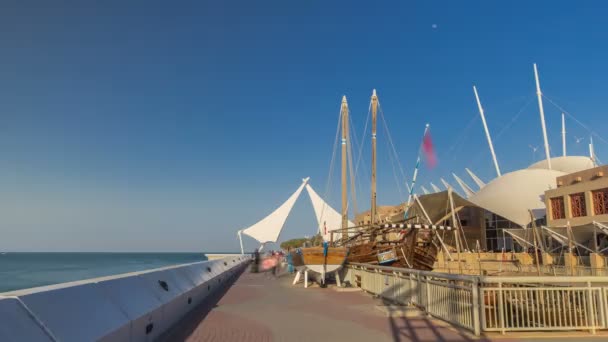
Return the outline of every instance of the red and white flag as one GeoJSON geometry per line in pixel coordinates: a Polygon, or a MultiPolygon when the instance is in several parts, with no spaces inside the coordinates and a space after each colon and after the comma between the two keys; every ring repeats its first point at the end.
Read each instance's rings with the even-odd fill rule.
{"type": "Polygon", "coordinates": [[[428,167],[431,168],[435,167],[437,163],[437,159],[435,153],[432,141],[430,134],[430,130],[427,130],[423,138],[423,142],[422,147],[428,167]]]}

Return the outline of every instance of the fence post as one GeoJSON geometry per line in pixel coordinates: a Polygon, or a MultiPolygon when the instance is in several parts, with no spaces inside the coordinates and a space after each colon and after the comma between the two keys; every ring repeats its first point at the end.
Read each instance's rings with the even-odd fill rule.
{"type": "MultiPolygon", "coordinates": [[[[473,314],[473,320],[474,332],[475,336],[480,336],[480,307],[479,284],[479,278],[475,277],[471,284],[472,288],[473,314]]],[[[481,317],[484,317],[484,312],[481,312],[481,317]]]]}
{"type": "Polygon", "coordinates": [[[608,300],[606,297],[606,290],[608,290],[608,288],[603,287],[601,288],[600,289],[600,322],[602,329],[604,329],[608,328],[608,322],[606,322],[606,311],[608,311],[608,300]]]}
{"type": "Polygon", "coordinates": [[[409,274],[410,282],[410,292],[409,290],[410,296],[410,303],[414,305],[419,304],[415,298],[416,293],[417,289],[415,285],[416,283],[414,280],[414,274],[412,273],[409,274]]]}
{"type": "Polygon", "coordinates": [[[595,335],[596,331],[595,326],[596,320],[594,316],[593,303],[593,298],[592,291],[591,282],[588,281],[587,284],[588,289],[587,290],[587,299],[588,303],[587,308],[588,313],[587,313],[589,317],[588,322],[590,326],[590,333],[595,335]]]}
{"type": "Polygon", "coordinates": [[[502,282],[498,282],[499,291],[498,289],[499,295],[499,301],[498,305],[499,313],[499,318],[501,330],[501,334],[505,334],[505,327],[504,306],[504,296],[503,291],[502,282]]]}
{"type": "Polygon", "coordinates": [[[430,283],[428,277],[429,276],[424,276],[424,277],[426,284],[426,300],[425,311],[426,311],[428,315],[430,315],[431,309],[431,298],[430,283]]]}

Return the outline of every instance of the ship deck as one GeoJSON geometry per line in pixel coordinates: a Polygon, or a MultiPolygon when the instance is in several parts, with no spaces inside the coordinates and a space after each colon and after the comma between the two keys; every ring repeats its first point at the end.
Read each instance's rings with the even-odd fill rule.
{"type": "MultiPolygon", "coordinates": [[[[453,327],[444,322],[421,315],[410,317],[395,317],[378,308],[386,307],[384,303],[360,291],[345,291],[314,286],[305,289],[302,284],[291,285],[292,277],[287,275],[276,278],[264,273],[253,274],[246,270],[226,291],[217,294],[195,310],[163,337],[165,341],[349,341],[379,342],[384,341],[488,341],[492,340],[509,341],[535,340],[534,336],[503,336],[497,335],[477,338],[466,332],[453,327]]],[[[588,334],[581,334],[568,339],[574,341],[593,337],[588,334]]],[[[556,338],[545,333],[542,337],[556,338]]]]}

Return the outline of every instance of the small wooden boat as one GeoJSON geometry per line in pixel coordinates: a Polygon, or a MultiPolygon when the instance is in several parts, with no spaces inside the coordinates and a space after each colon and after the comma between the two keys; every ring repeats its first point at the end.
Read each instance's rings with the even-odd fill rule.
{"type": "Polygon", "coordinates": [[[348,251],[345,247],[331,247],[327,248],[327,254],[325,255],[323,247],[309,247],[300,249],[301,256],[304,266],[309,270],[322,274],[339,270],[343,265],[345,263],[348,251]]]}

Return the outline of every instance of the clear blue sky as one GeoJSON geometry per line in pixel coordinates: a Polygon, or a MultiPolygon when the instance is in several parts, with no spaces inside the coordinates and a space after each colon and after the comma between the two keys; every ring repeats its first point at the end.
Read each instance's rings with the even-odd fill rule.
{"type": "MultiPolygon", "coordinates": [[[[495,176],[471,87],[478,86],[503,171],[524,167],[543,156],[541,148],[534,157],[528,145],[541,146],[542,139],[531,66],[538,62],[543,93],[601,134],[607,131],[605,96],[608,76],[608,26],[606,2],[508,1],[386,1],[376,3],[349,1],[107,1],[50,2],[4,1],[0,6],[0,250],[169,251],[225,251],[238,249],[236,231],[257,221],[281,203],[307,175],[318,192],[324,194],[341,95],[348,95],[355,132],[361,136],[372,88],[376,88],[405,173],[410,178],[424,123],[430,122],[440,164],[435,170],[421,172],[422,185],[454,172],[464,177],[468,166],[486,181],[495,176]]],[[[403,198],[398,192],[386,146],[386,133],[379,131],[379,204],[393,204],[403,198]]],[[[282,238],[314,233],[315,226],[310,201],[302,196],[288,221],[282,238]]],[[[586,154],[589,132],[568,117],[569,150],[574,154],[586,154]],[[573,136],[588,137],[577,145],[573,136]]],[[[545,101],[550,142],[555,154],[560,152],[560,110],[545,101]]],[[[608,144],[597,139],[596,151],[601,160],[608,160],[608,144]]],[[[359,195],[360,207],[367,207],[368,192],[359,195]]],[[[364,150],[365,166],[369,165],[369,143],[364,150]]],[[[362,188],[370,183],[362,172],[362,188]]],[[[330,202],[337,206],[336,193],[330,202]]]]}

